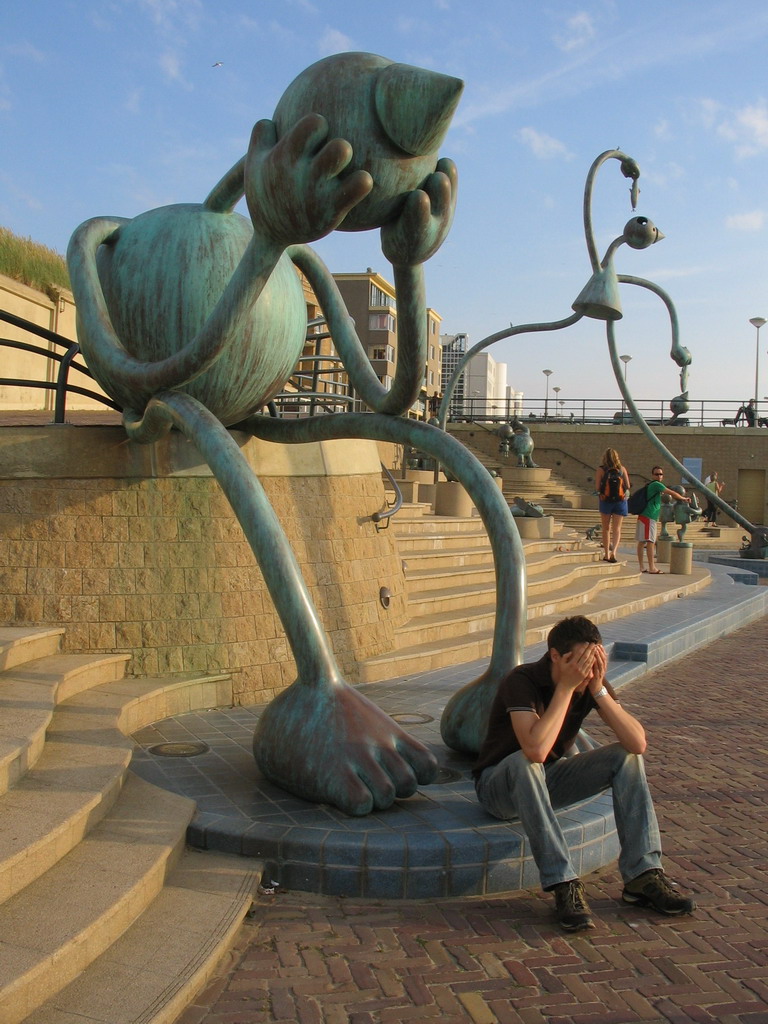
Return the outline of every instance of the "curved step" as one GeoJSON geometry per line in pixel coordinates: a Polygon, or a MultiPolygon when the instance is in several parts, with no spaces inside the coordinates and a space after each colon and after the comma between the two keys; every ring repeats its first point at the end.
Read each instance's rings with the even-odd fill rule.
{"type": "Polygon", "coordinates": [[[0,671],[12,668],[23,663],[56,653],[59,649],[61,639],[65,631],[63,627],[33,627],[0,627],[0,671]]]}
{"type": "Polygon", "coordinates": [[[152,904],[124,934],[77,978],[27,1018],[23,1024],[76,1024],[95,1021],[99,1024],[150,1024],[172,1024],[211,978],[218,964],[231,945],[250,907],[261,870],[260,862],[231,855],[187,849],[152,904]]]}
{"type": "Polygon", "coordinates": [[[118,796],[134,747],[129,735],[150,722],[186,711],[232,703],[231,679],[227,676],[186,676],[158,679],[117,679],[78,694],[56,708],[48,728],[46,745],[34,768],[0,799],[0,903],[42,875],[74,847],[108,811],[118,796]]]}
{"type": "Polygon", "coordinates": [[[195,810],[194,801],[159,789],[129,773],[121,797],[111,812],[77,847],[41,877],[0,907],[0,1019],[5,1024],[17,1024],[81,973],[133,923],[162,888],[169,862],[183,849],[186,828],[195,810]]]}
{"type": "Polygon", "coordinates": [[[36,763],[43,750],[46,731],[57,703],[95,683],[115,680],[122,677],[128,655],[50,655],[15,667],[0,673],[0,795],[4,793],[36,763]]]}

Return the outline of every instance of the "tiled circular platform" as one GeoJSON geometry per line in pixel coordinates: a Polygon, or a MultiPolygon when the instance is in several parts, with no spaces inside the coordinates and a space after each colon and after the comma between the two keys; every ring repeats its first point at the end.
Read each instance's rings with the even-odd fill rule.
{"type": "MultiPolygon", "coordinates": [[[[445,702],[458,685],[473,677],[470,665],[446,674],[445,670],[411,679],[365,686],[365,693],[413,734],[433,749],[442,767],[438,781],[387,810],[359,818],[348,817],[330,806],[312,804],[291,796],[261,778],[251,751],[252,734],[262,708],[233,708],[181,715],[144,729],[133,738],[140,744],[131,767],[144,778],[197,800],[198,809],[187,835],[191,845],[251,856],[267,862],[266,874],[285,887],[328,894],[383,898],[423,898],[513,891],[538,885],[538,876],[520,825],[497,821],[485,813],[476,800],[470,771],[471,760],[446,749],[439,735],[439,719],[445,702]],[[149,748],[160,743],[204,741],[209,751],[188,757],[168,757],[150,753],[149,748]]],[[[618,850],[610,796],[604,795],[565,810],[560,817],[578,869],[585,874],[616,858],[618,850]]]]}

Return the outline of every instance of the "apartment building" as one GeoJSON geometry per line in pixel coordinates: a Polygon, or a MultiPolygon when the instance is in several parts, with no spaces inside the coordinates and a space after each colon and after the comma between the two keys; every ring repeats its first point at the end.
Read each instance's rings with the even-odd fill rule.
{"type": "MultiPolygon", "coordinates": [[[[397,360],[397,304],[395,286],[370,267],[363,273],[341,273],[332,275],[355,323],[357,333],[378,378],[385,387],[391,387],[397,360]]],[[[428,397],[441,389],[441,365],[440,326],[443,318],[433,309],[429,308],[426,313],[428,342],[426,366],[420,393],[410,412],[413,417],[428,418],[428,397]]]]}

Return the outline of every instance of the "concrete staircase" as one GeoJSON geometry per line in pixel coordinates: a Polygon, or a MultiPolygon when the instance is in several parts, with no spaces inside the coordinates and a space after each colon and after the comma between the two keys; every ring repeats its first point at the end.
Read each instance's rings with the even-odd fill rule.
{"type": "Polygon", "coordinates": [[[156,788],[128,771],[133,745],[127,735],[152,722],[185,711],[232,703],[231,684],[227,676],[178,676],[155,679],[124,679],[127,655],[64,655],[59,652],[62,628],[0,628],[0,1021],[4,1024],[171,1024],[205,983],[228,948],[249,907],[260,864],[234,857],[185,849],[185,831],[195,809],[193,801],[156,788]]]}
{"type": "MultiPolygon", "coordinates": [[[[477,517],[435,517],[426,504],[406,505],[391,521],[405,568],[410,619],[395,632],[396,650],[366,661],[360,666],[361,682],[375,682],[476,660],[490,655],[495,613],[495,576],[490,546],[485,529],[477,517]]],[[[553,624],[562,616],[582,610],[599,623],[628,615],[706,586],[710,575],[698,565],[691,576],[642,576],[634,562],[604,563],[600,546],[562,528],[552,540],[523,540],[528,578],[528,615],[526,645],[542,640],[553,624]]]]}

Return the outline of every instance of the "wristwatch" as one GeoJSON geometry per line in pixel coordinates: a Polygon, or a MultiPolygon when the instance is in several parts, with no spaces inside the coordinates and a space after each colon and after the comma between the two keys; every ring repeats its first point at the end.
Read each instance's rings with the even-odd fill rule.
{"type": "Polygon", "coordinates": [[[608,691],[606,687],[602,686],[594,695],[593,693],[593,699],[597,700],[604,697],[608,695],[608,691]]]}

